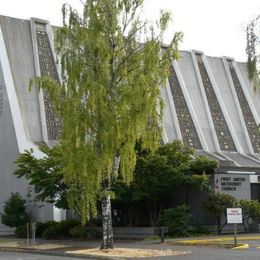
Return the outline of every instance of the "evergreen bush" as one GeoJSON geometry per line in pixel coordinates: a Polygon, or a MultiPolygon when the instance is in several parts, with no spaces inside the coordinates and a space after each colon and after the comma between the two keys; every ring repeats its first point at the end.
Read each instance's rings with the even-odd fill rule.
{"type": "Polygon", "coordinates": [[[27,236],[27,225],[24,225],[17,227],[15,231],[15,236],[18,238],[26,238],[27,236]]]}
{"type": "Polygon", "coordinates": [[[189,212],[189,206],[185,205],[180,205],[174,208],[171,208],[164,210],[163,214],[160,220],[160,224],[161,226],[165,226],[169,228],[169,230],[168,234],[171,236],[175,237],[188,236],[188,232],[190,227],[189,224],[191,216],[189,212]]]}
{"type": "Polygon", "coordinates": [[[42,234],[42,238],[47,239],[54,239],[58,237],[59,237],[60,231],[58,227],[58,224],[54,224],[50,226],[47,229],[46,228],[42,234]]]}
{"type": "Polygon", "coordinates": [[[46,239],[53,239],[63,237],[70,237],[70,230],[74,228],[76,226],[80,225],[80,221],[78,220],[63,220],[65,221],[57,222],[50,222],[48,227],[42,232],[42,237],[46,239]]]}
{"type": "Polygon", "coordinates": [[[66,220],[59,222],[57,226],[59,232],[58,236],[63,237],[69,237],[70,235],[70,230],[74,228],[76,226],[80,225],[80,221],[78,220],[66,220]]]}
{"type": "Polygon", "coordinates": [[[2,223],[8,226],[13,227],[18,227],[26,224],[29,220],[29,216],[27,212],[26,213],[26,208],[25,203],[26,205],[26,200],[22,199],[21,195],[20,194],[16,192],[17,193],[11,193],[11,194],[10,198],[6,201],[3,208],[3,212],[1,215],[2,219],[2,223]]]}
{"type": "Polygon", "coordinates": [[[41,238],[44,231],[49,227],[58,223],[55,221],[49,221],[44,223],[40,222],[37,222],[36,227],[36,237],[37,237],[41,238]]]}
{"type": "Polygon", "coordinates": [[[70,230],[70,236],[74,238],[83,239],[89,238],[91,237],[90,232],[91,231],[87,228],[81,225],[78,225],[76,226],[70,230]]]}

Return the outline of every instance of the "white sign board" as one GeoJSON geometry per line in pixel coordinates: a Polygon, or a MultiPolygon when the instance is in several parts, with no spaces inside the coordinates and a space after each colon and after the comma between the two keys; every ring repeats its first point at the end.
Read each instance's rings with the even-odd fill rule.
{"type": "Polygon", "coordinates": [[[227,223],[231,224],[235,224],[238,223],[236,224],[242,223],[242,209],[240,208],[227,208],[227,223]]]}

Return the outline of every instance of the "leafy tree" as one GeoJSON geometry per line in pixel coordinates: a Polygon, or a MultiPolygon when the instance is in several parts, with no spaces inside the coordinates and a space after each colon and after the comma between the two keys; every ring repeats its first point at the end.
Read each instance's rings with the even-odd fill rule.
{"type": "Polygon", "coordinates": [[[185,187],[186,197],[186,205],[189,205],[189,196],[190,190],[191,188],[195,188],[201,191],[211,191],[211,187],[209,185],[209,175],[210,175],[214,174],[215,170],[218,166],[219,165],[218,161],[209,159],[205,156],[201,156],[194,159],[192,159],[189,163],[189,167],[187,171],[183,172],[183,176],[181,182],[179,183],[185,187]]]}
{"type": "MultiPolygon", "coordinates": [[[[150,225],[155,227],[158,223],[158,220],[163,210],[168,207],[173,194],[173,190],[179,187],[186,187],[186,193],[188,196],[189,188],[193,187],[203,191],[209,191],[208,177],[218,165],[218,163],[205,157],[199,157],[195,158],[194,154],[194,150],[186,146],[181,141],[175,141],[172,143],[160,146],[154,155],[146,151],[139,153],[135,170],[133,183],[128,187],[126,187],[120,183],[116,187],[116,193],[118,200],[126,204],[129,210],[131,210],[131,204],[138,202],[142,202],[146,207],[149,215],[150,225]]],[[[189,204],[188,197],[185,204],[189,204]]],[[[129,211],[129,216],[132,214],[129,211]]]]}
{"type": "Polygon", "coordinates": [[[254,86],[254,88],[256,88],[260,86],[260,51],[259,47],[260,47],[259,43],[260,43],[259,37],[260,29],[260,16],[257,16],[257,17],[251,20],[247,26],[246,30],[246,34],[247,44],[246,50],[248,61],[247,65],[248,69],[249,78],[250,78],[254,86]]]}
{"type": "Polygon", "coordinates": [[[209,196],[209,197],[207,201],[205,201],[203,206],[209,214],[216,218],[217,228],[217,234],[221,234],[222,231],[227,222],[227,218],[226,213],[227,208],[232,208],[237,204],[237,200],[232,196],[230,194],[218,193],[214,193],[209,196]],[[224,222],[225,223],[221,224],[221,219],[224,218],[224,222]]]}
{"type": "Polygon", "coordinates": [[[161,134],[161,127],[163,103],[160,94],[160,86],[164,84],[168,73],[170,58],[177,58],[178,54],[177,49],[181,34],[176,33],[170,46],[161,53],[161,43],[163,34],[167,27],[171,15],[163,11],[155,29],[146,21],[142,22],[137,14],[144,0],[86,0],[83,13],[79,15],[74,9],[63,6],[63,27],[57,30],[56,39],[56,49],[61,65],[62,80],[61,84],[49,78],[40,78],[32,80],[31,85],[35,83],[48,92],[54,104],[62,119],[63,131],[60,141],[64,166],[64,179],[68,189],[67,195],[69,206],[77,211],[84,223],[92,215],[96,215],[96,200],[99,195],[102,199],[103,231],[102,248],[113,248],[113,240],[110,199],[111,193],[111,184],[118,174],[119,165],[123,181],[127,183],[131,182],[136,161],[135,148],[136,141],[142,139],[142,147],[156,150],[161,134]]]}
{"type": "Polygon", "coordinates": [[[25,224],[29,221],[29,216],[26,211],[26,205],[25,207],[26,202],[21,196],[19,193],[11,193],[11,194],[10,198],[6,201],[3,208],[3,212],[1,215],[2,219],[2,223],[8,226],[13,227],[17,227],[21,226],[25,224]]]}
{"type": "Polygon", "coordinates": [[[245,232],[247,232],[248,223],[250,218],[254,219],[258,219],[260,216],[260,203],[256,200],[248,200],[244,199],[246,200],[240,200],[238,205],[242,208],[243,228],[244,227],[245,232]]]}
{"type": "Polygon", "coordinates": [[[64,171],[64,165],[61,158],[61,150],[59,146],[51,148],[45,145],[40,145],[39,147],[40,151],[44,154],[44,157],[39,159],[35,157],[32,150],[23,152],[16,161],[17,169],[14,173],[18,178],[25,177],[29,182],[29,184],[34,186],[35,193],[36,195],[35,200],[44,202],[42,201],[53,203],[56,207],[61,208],[68,209],[67,197],[66,193],[68,188],[64,181],[63,175],[64,171]]]}

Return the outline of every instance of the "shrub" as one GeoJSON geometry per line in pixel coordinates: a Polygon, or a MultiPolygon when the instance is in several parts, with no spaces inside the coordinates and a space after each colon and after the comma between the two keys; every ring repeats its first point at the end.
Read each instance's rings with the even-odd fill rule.
{"type": "Polygon", "coordinates": [[[193,227],[192,231],[190,232],[194,235],[206,235],[210,234],[210,231],[208,227],[203,225],[204,224],[198,223],[196,223],[193,227]]]}
{"type": "MultiPolygon", "coordinates": [[[[59,223],[55,221],[50,221],[43,223],[41,222],[37,222],[36,225],[36,237],[41,238],[45,230],[49,228],[51,226],[57,225],[59,223]]],[[[26,238],[27,236],[27,225],[24,225],[17,227],[15,233],[16,237],[21,238],[26,238]]]]}
{"type": "Polygon", "coordinates": [[[42,237],[46,239],[54,239],[58,237],[59,237],[59,229],[57,224],[54,224],[50,226],[46,229],[45,230],[42,234],[42,237]]]}
{"type": "Polygon", "coordinates": [[[90,234],[89,230],[85,227],[81,225],[78,225],[76,226],[69,231],[71,232],[69,232],[71,237],[76,238],[82,239],[86,238],[90,238],[90,234]]]}
{"type": "Polygon", "coordinates": [[[80,225],[80,221],[78,220],[67,220],[59,222],[57,227],[59,231],[59,236],[63,237],[67,237],[70,236],[70,230],[74,228],[76,226],[80,225]]]}
{"type": "Polygon", "coordinates": [[[38,222],[37,221],[36,228],[36,237],[42,237],[43,232],[49,227],[52,225],[54,225],[58,223],[54,221],[49,221],[44,223],[38,222]]]}
{"type": "Polygon", "coordinates": [[[221,234],[222,230],[226,224],[227,223],[226,218],[226,209],[228,208],[232,208],[237,205],[238,201],[234,197],[229,194],[219,193],[212,193],[208,198],[203,204],[204,209],[211,215],[215,217],[216,219],[217,226],[217,230],[218,234],[221,234]],[[223,217],[225,220],[223,224],[222,225],[221,221],[223,217]]]}
{"type": "Polygon", "coordinates": [[[257,222],[259,221],[260,213],[260,203],[256,200],[249,200],[243,199],[245,200],[240,200],[238,206],[242,208],[243,226],[246,233],[248,230],[249,219],[251,218],[252,220],[257,222]]]}
{"type": "Polygon", "coordinates": [[[162,226],[166,226],[170,229],[168,234],[175,237],[186,236],[188,235],[189,226],[189,222],[191,217],[191,215],[189,212],[189,207],[185,205],[181,205],[174,208],[172,208],[164,210],[163,214],[160,220],[160,225],[162,226]]]}
{"type": "Polygon", "coordinates": [[[70,235],[70,230],[79,225],[80,223],[80,221],[76,220],[64,220],[66,221],[56,222],[49,222],[48,224],[49,226],[43,231],[42,236],[43,238],[48,239],[53,239],[61,237],[69,237],[70,235]]]}
{"type": "Polygon", "coordinates": [[[24,225],[17,227],[15,231],[15,236],[18,238],[26,238],[27,236],[27,225],[24,225]]]}

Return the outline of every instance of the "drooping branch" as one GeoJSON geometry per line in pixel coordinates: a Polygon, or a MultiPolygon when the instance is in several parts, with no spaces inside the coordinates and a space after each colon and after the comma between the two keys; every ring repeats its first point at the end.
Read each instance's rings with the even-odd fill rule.
{"type": "Polygon", "coordinates": [[[246,39],[247,41],[246,52],[248,60],[247,62],[248,74],[251,81],[255,90],[257,88],[260,86],[260,49],[259,34],[258,34],[260,30],[259,26],[260,22],[260,16],[258,16],[249,23],[246,28],[246,39]]]}

